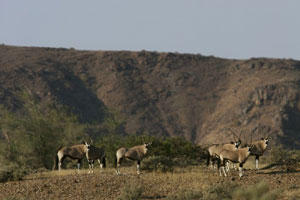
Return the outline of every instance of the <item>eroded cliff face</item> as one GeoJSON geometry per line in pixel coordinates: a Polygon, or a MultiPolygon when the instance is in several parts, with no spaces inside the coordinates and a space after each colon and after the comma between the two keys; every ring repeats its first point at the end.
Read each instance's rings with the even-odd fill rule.
{"type": "Polygon", "coordinates": [[[142,52],[79,51],[68,49],[11,47],[3,45],[0,48],[0,101],[15,111],[22,107],[15,93],[25,88],[35,93],[44,101],[56,101],[62,104],[72,107],[74,112],[79,115],[82,121],[95,121],[102,123],[104,109],[108,108],[118,113],[126,122],[124,131],[129,134],[147,134],[157,136],[183,136],[196,143],[205,144],[225,142],[233,140],[232,134],[224,129],[230,127],[238,132],[243,128],[242,139],[249,141],[251,134],[254,141],[264,135],[270,135],[275,143],[282,143],[288,146],[299,148],[300,112],[299,96],[300,78],[300,62],[292,60],[266,59],[233,60],[187,54],[163,53],[140,51],[142,52]]]}

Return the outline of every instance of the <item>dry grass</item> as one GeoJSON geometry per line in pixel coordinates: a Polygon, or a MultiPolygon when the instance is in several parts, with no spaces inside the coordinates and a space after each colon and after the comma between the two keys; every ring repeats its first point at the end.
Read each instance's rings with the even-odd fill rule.
{"type": "MultiPolygon", "coordinates": [[[[300,192],[298,184],[300,176],[299,172],[287,173],[275,170],[264,170],[258,171],[246,169],[244,178],[238,178],[238,171],[234,171],[227,177],[219,177],[218,173],[209,169],[205,166],[177,168],[172,172],[163,173],[161,172],[149,172],[143,171],[139,177],[136,173],[135,165],[128,167],[121,167],[121,171],[122,175],[117,176],[114,168],[103,169],[101,172],[98,167],[93,174],[88,174],[88,169],[80,170],[79,174],[76,170],[49,171],[37,173],[32,175],[26,176],[24,181],[7,183],[6,186],[0,184],[0,193],[8,195],[6,196],[0,196],[0,198],[4,198],[8,197],[15,198],[20,198],[25,197],[15,193],[21,188],[25,188],[22,194],[31,199],[35,199],[41,196],[47,199],[52,199],[68,197],[65,193],[67,191],[76,198],[87,199],[115,199],[121,196],[139,196],[143,199],[192,199],[197,197],[205,199],[221,199],[232,198],[233,192],[237,190],[246,191],[251,195],[251,191],[246,189],[257,184],[263,180],[270,190],[266,192],[279,194],[279,199],[296,199],[300,196],[300,192]],[[41,191],[33,188],[44,188],[41,191]],[[86,190],[90,193],[81,193],[86,190]],[[59,183],[62,188],[57,188],[59,183]]],[[[248,162],[249,168],[253,168],[252,163],[248,162]]]]}

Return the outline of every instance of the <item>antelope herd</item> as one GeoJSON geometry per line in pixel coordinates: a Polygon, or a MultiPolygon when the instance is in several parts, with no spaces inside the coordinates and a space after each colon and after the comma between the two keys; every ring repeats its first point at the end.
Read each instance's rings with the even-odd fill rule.
{"type": "Polygon", "coordinates": [[[215,144],[208,147],[208,153],[207,164],[208,166],[210,161],[212,168],[215,169],[214,164],[215,160],[219,161],[218,162],[218,167],[220,177],[223,171],[224,176],[228,176],[226,172],[230,171],[229,163],[231,162],[234,164],[239,164],[239,176],[242,177],[243,175],[243,166],[247,160],[251,155],[255,157],[255,169],[258,170],[258,163],[259,157],[263,155],[267,148],[269,143],[269,138],[270,140],[269,134],[267,137],[263,137],[258,141],[252,142],[252,133],[251,135],[251,139],[249,144],[245,143],[242,143],[241,138],[242,132],[242,128],[239,136],[231,129],[227,129],[235,136],[233,137],[239,139],[229,144],[215,144]]]}
{"type": "MultiPolygon", "coordinates": [[[[56,156],[55,155],[53,170],[55,170],[57,166],[60,172],[63,160],[67,157],[72,159],[77,160],[77,170],[79,171],[82,159],[87,158],[89,165],[89,169],[88,173],[94,173],[93,168],[94,160],[98,160],[101,169],[106,167],[106,158],[105,151],[103,148],[92,145],[92,139],[89,143],[84,141],[80,144],[69,147],[64,146],[57,149],[56,156]]],[[[116,151],[116,156],[115,161],[116,171],[117,175],[120,175],[120,165],[123,159],[128,158],[126,159],[137,160],[137,174],[140,175],[140,165],[143,158],[152,142],[148,143],[144,143],[143,145],[135,146],[131,148],[122,147],[116,151]]]]}
{"type": "MultiPolygon", "coordinates": [[[[234,141],[226,144],[214,144],[209,146],[207,150],[208,151],[207,160],[207,167],[210,163],[212,169],[215,170],[215,162],[217,162],[218,169],[220,177],[221,175],[227,176],[227,174],[230,170],[230,163],[239,164],[239,176],[243,177],[243,166],[250,156],[255,156],[255,170],[259,169],[258,165],[259,157],[263,155],[269,144],[269,135],[266,137],[262,137],[261,140],[252,142],[252,133],[251,136],[250,144],[244,143],[241,141],[242,129],[240,131],[239,137],[232,129],[228,128],[226,129],[233,134],[234,141]]],[[[97,159],[100,165],[100,169],[105,168],[106,164],[106,156],[105,151],[103,148],[92,145],[92,139],[89,143],[84,141],[80,144],[74,145],[69,147],[65,146],[58,148],[55,156],[53,170],[57,168],[60,172],[63,160],[68,157],[77,161],[77,170],[79,170],[82,159],[86,158],[89,164],[89,169],[88,173],[94,173],[93,169],[94,161],[97,159]]],[[[115,164],[116,174],[120,175],[120,166],[123,159],[129,159],[137,162],[137,173],[139,176],[141,162],[147,152],[149,147],[153,143],[146,143],[143,141],[144,144],[130,148],[122,147],[117,150],[115,156],[115,164]]]]}

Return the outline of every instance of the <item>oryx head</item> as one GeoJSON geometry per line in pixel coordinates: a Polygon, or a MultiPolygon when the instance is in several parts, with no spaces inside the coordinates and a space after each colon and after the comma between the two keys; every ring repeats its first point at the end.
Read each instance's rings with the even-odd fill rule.
{"type": "Polygon", "coordinates": [[[247,145],[246,148],[248,148],[248,151],[250,154],[253,147],[253,145],[247,145]]]}
{"type": "Polygon", "coordinates": [[[236,151],[237,150],[241,143],[241,140],[238,141],[234,143],[235,147],[236,151]]]}
{"type": "Polygon", "coordinates": [[[88,142],[84,141],[85,146],[86,146],[88,152],[90,150],[90,146],[91,146],[93,142],[91,138],[90,142],[88,142]]]}
{"type": "Polygon", "coordinates": [[[144,151],[146,154],[148,150],[150,145],[153,143],[151,142],[149,143],[144,143],[144,151]]]}
{"type": "Polygon", "coordinates": [[[269,143],[269,139],[271,138],[267,137],[262,137],[261,139],[266,147],[268,147],[269,143]]]}
{"type": "Polygon", "coordinates": [[[241,144],[242,143],[241,138],[241,133],[242,135],[243,126],[240,131],[240,135],[238,136],[231,128],[227,128],[233,135],[234,136],[234,140],[233,144],[235,145],[235,149],[239,149],[238,148],[241,144]]]}
{"type": "Polygon", "coordinates": [[[267,135],[263,134],[265,135],[261,137],[261,140],[265,146],[265,148],[267,148],[269,144],[269,140],[271,139],[269,135],[269,132],[267,135]]]}

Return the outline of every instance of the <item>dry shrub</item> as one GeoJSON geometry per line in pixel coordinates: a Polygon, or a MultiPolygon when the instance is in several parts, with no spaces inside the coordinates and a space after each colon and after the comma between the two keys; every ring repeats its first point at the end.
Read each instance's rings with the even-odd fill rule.
{"type": "Polygon", "coordinates": [[[235,200],[273,200],[277,199],[277,195],[273,192],[270,192],[267,184],[263,182],[261,182],[255,185],[251,186],[244,190],[240,189],[235,191],[233,194],[232,199],[235,200]]]}
{"type": "Polygon", "coordinates": [[[237,185],[236,184],[228,183],[222,183],[214,185],[205,192],[203,196],[203,199],[208,200],[222,200],[231,199],[232,197],[232,193],[237,187],[237,185]]]}
{"type": "Polygon", "coordinates": [[[202,199],[203,195],[204,194],[200,191],[196,191],[192,190],[183,189],[178,192],[172,194],[165,199],[170,200],[195,200],[202,199]]]}
{"type": "Polygon", "coordinates": [[[117,198],[117,200],[136,200],[140,197],[144,190],[144,188],[142,184],[136,181],[134,181],[126,183],[124,187],[122,188],[121,193],[117,198]]]}

